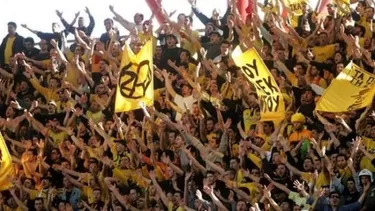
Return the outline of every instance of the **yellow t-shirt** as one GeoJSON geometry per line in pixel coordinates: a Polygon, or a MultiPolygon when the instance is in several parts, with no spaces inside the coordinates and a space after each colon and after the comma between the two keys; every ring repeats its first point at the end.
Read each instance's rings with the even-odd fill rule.
{"type": "MultiPolygon", "coordinates": [[[[193,43],[193,42],[190,41],[186,39],[183,39],[184,44],[182,48],[190,52],[191,56],[195,56],[193,55],[196,54],[197,51],[193,43]]],[[[199,33],[197,31],[193,31],[191,35],[192,36],[196,38],[194,39],[199,39],[199,33]]]]}
{"type": "Polygon", "coordinates": [[[101,112],[103,111],[101,111],[94,113],[90,112],[92,111],[88,111],[87,110],[86,115],[89,120],[91,118],[92,119],[95,124],[96,122],[96,124],[100,122],[104,116],[105,115],[101,112]]]}
{"type": "Polygon", "coordinates": [[[340,177],[341,177],[341,181],[345,186],[347,181],[351,176],[352,178],[352,173],[349,167],[348,166],[343,169],[339,169],[340,177]]]}
{"type": "Polygon", "coordinates": [[[257,124],[257,116],[258,118],[257,111],[253,108],[248,108],[243,111],[244,130],[246,132],[248,132],[249,131],[251,126],[257,124]]]}
{"type": "Polygon", "coordinates": [[[260,169],[262,168],[262,163],[261,158],[252,153],[248,153],[247,157],[260,169]]]}
{"type": "MultiPolygon", "coordinates": [[[[357,23],[365,28],[365,32],[364,37],[366,38],[370,38],[372,37],[371,22],[368,22],[365,17],[361,17],[361,18],[357,23]]],[[[373,27],[374,29],[374,24],[373,27]]]]}
{"type": "Polygon", "coordinates": [[[67,133],[62,131],[57,133],[53,132],[54,131],[49,131],[49,138],[50,136],[56,145],[60,145],[63,141],[69,137],[67,133]]]}
{"type": "Polygon", "coordinates": [[[91,204],[95,202],[93,195],[93,189],[91,187],[85,186],[82,189],[83,195],[87,197],[89,204],[91,204]]]}
{"type": "MultiPolygon", "coordinates": [[[[316,180],[315,187],[319,188],[323,186],[326,186],[330,184],[330,179],[326,177],[326,175],[322,172],[321,171],[318,175],[317,182],[316,180]]],[[[305,181],[309,183],[311,183],[313,182],[313,178],[312,173],[303,172],[301,175],[301,178],[305,181]]]]}
{"type": "Polygon", "coordinates": [[[328,59],[334,56],[335,50],[335,46],[333,43],[332,45],[320,46],[312,48],[312,52],[315,57],[315,61],[319,62],[323,62],[328,59]]]}
{"type": "Polygon", "coordinates": [[[39,191],[35,190],[31,190],[29,194],[30,201],[31,200],[33,200],[38,197],[39,193],[39,191]]]}
{"type": "Polygon", "coordinates": [[[174,205],[170,200],[168,203],[168,211],[174,211],[174,210],[177,211],[184,211],[184,209],[183,208],[179,206],[176,210],[174,209],[174,205]]]}
{"type": "Polygon", "coordinates": [[[4,62],[5,64],[9,64],[10,57],[14,56],[13,55],[13,44],[15,40],[16,37],[8,37],[7,41],[6,42],[4,54],[4,62]]]}
{"type": "Polygon", "coordinates": [[[89,155],[90,158],[100,159],[100,157],[103,153],[103,149],[99,147],[87,147],[87,151],[89,155]]]}
{"type": "Polygon", "coordinates": [[[260,196],[262,192],[259,190],[258,186],[257,186],[253,183],[242,183],[238,184],[238,187],[243,187],[248,189],[250,193],[250,200],[251,204],[252,204],[256,203],[259,198],[259,196],[260,196]]]}
{"type": "MultiPolygon", "coordinates": [[[[366,137],[362,137],[362,142],[365,147],[366,151],[367,151],[371,154],[375,154],[375,142],[371,139],[366,137]]],[[[370,159],[369,159],[365,156],[361,159],[360,164],[360,168],[361,170],[366,169],[370,170],[371,172],[375,172],[375,168],[372,164],[370,159]]]]}

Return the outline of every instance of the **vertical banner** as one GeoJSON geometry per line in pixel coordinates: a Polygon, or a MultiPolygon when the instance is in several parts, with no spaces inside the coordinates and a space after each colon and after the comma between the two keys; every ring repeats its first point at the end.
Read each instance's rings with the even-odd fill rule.
{"type": "Polygon", "coordinates": [[[6,190],[13,186],[11,182],[10,183],[8,177],[13,175],[14,170],[13,169],[12,163],[12,159],[8,149],[6,145],[5,141],[1,133],[0,134],[0,191],[6,190]]]}
{"type": "Polygon", "coordinates": [[[236,64],[241,68],[242,72],[252,84],[256,87],[258,98],[260,102],[261,110],[261,120],[264,121],[275,121],[275,122],[283,120],[285,117],[285,106],[282,94],[276,82],[272,76],[264,62],[257,52],[253,47],[238,57],[234,59],[236,64]]]}
{"type": "Polygon", "coordinates": [[[331,83],[329,87],[325,91],[318,102],[316,108],[317,111],[332,112],[344,112],[356,110],[366,107],[372,104],[372,102],[375,92],[375,75],[367,72],[352,62],[351,61],[344,69],[331,83]]]}
{"type": "Polygon", "coordinates": [[[120,74],[116,92],[115,107],[115,112],[125,112],[141,108],[140,103],[141,101],[147,106],[152,106],[154,101],[153,84],[153,52],[152,41],[148,40],[142,48],[136,55],[125,45],[121,62],[120,69],[120,74]]]}

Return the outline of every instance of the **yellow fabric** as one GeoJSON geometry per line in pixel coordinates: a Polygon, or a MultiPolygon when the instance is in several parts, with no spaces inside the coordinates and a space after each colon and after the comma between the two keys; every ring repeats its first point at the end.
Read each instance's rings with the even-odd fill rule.
{"type": "Polygon", "coordinates": [[[293,15],[295,16],[299,16],[303,14],[302,8],[305,6],[302,4],[306,4],[310,2],[307,0],[284,0],[286,6],[291,10],[293,15]]]}
{"type": "Polygon", "coordinates": [[[259,189],[257,185],[254,184],[256,183],[242,183],[238,184],[238,187],[243,188],[241,187],[246,188],[249,190],[250,194],[250,200],[251,204],[253,204],[257,202],[257,200],[261,194],[262,193],[259,189]]]}
{"type": "MultiPolygon", "coordinates": [[[[320,188],[320,187],[329,185],[330,183],[330,179],[322,172],[320,172],[316,181],[315,186],[316,188],[320,188]]],[[[311,183],[313,182],[313,178],[312,173],[303,172],[301,175],[301,178],[305,181],[309,183],[311,183]]]]}
{"type": "Polygon", "coordinates": [[[260,158],[254,154],[252,153],[248,153],[247,157],[260,169],[262,168],[262,162],[260,158]]]}
{"type": "Polygon", "coordinates": [[[297,114],[292,115],[291,120],[292,123],[297,122],[305,123],[305,117],[304,115],[300,113],[295,113],[297,114]]]}
{"type": "Polygon", "coordinates": [[[162,92],[166,89],[163,88],[158,89],[154,90],[154,100],[157,101],[161,98],[161,96],[162,92]]]}
{"type": "Polygon", "coordinates": [[[243,169],[239,169],[238,171],[237,169],[236,177],[236,181],[237,183],[241,183],[244,178],[244,176],[242,170],[243,169]]]}
{"type": "Polygon", "coordinates": [[[48,132],[49,137],[51,137],[54,142],[54,144],[59,145],[66,139],[69,137],[67,133],[62,131],[57,133],[54,132],[50,130],[48,132]]]}
{"type": "Polygon", "coordinates": [[[157,45],[157,38],[154,36],[147,35],[143,33],[139,33],[138,36],[141,42],[145,42],[151,39],[152,45],[152,50],[153,48],[152,52],[154,55],[157,45]]]}
{"type": "Polygon", "coordinates": [[[59,100],[59,96],[56,92],[56,90],[49,89],[44,87],[40,85],[39,81],[33,78],[29,80],[33,86],[36,90],[37,91],[45,98],[47,102],[54,100],[55,102],[59,100]]]}
{"type": "Polygon", "coordinates": [[[243,73],[251,83],[253,83],[257,90],[258,95],[262,110],[261,111],[261,121],[282,121],[285,117],[285,107],[283,97],[277,84],[262,59],[254,48],[252,48],[245,52],[240,56],[234,59],[235,63],[240,67],[243,73]]]}
{"type": "Polygon", "coordinates": [[[31,190],[29,194],[30,201],[31,200],[33,200],[38,197],[39,193],[39,191],[35,190],[31,190]]]}
{"type": "Polygon", "coordinates": [[[65,80],[67,81],[75,87],[79,86],[78,82],[78,78],[82,75],[81,74],[78,69],[74,67],[74,69],[71,65],[67,65],[67,74],[65,80]]]}
{"type": "Polygon", "coordinates": [[[319,62],[323,62],[330,58],[334,56],[335,52],[335,45],[331,44],[333,45],[330,45],[314,47],[311,49],[313,54],[315,58],[315,61],[319,62]]]}
{"type": "MultiPolygon", "coordinates": [[[[183,40],[184,44],[182,47],[184,49],[190,52],[191,56],[193,56],[197,51],[193,43],[193,42],[190,41],[186,39],[183,40]]],[[[192,32],[191,36],[195,37],[195,39],[199,40],[199,32],[195,31],[192,31],[192,32]]]]}
{"type": "Polygon", "coordinates": [[[324,92],[317,104],[316,110],[320,111],[331,112],[345,112],[360,109],[371,105],[373,97],[375,93],[375,86],[372,85],[375,83],[375,75],[369,73],[351,62],[347,65],[339,75],[333,80],[331,84],[324,92]]]}
{"type": "Polygon", "coordinates": [[[244,127],[244,131],[247,133],[252,125],[256,125],[257,123],[257,118],[258,118],[256,110],[253,108],[248,108],[243,111],[243,117],[244,127]]]}
{"type": "Polygon", "coordinates": [[[15,40],[16,37],[8,37],[5,45],[4,56],[4,62],[5,64],[9,64],[10,57],[14,56],[13,55],[13,52],[12,47],[13,49],[13,44],[15,40]]]}
{"type": "Polygon", "coordinates": [[[96,122],[96,124],[103,120],[104,116],[105,115],[101,112],[103,111],[101,111],[94,113],[90,111],[88,111],[87,110],[86,115],[88,119],[92,119],[95,124],[96,122]]]}
{"type": "Polygon", "coordinates": [[[42,63],[42,67],[43,69],[47,69],[50,68],[51,62],[51,60],[50,59],[46,59],[41,61],[42,63]]]}
{"type": "Polygon", "coordinates": [[[12,159],[4,139],[1,133],[0,134],[0,159],[1,163],[0,168],[0,191],[9,189],[10,188],[13,186],[11,182],[9,182],[8,176],[12,177],[14,173],[14,171],[12,163],[12,159]]]}
{"type": "Polygon", "coordinates": [[[174,209],[174,205],[173,202],[169,201],[168,204],[168,211],[184,211],[184,208],[183,208],[179,206],[178,207],[177,209],[174,209]]]}
{"type": "Polygon", "coordinates": [[[87,197],[89,205],[90,204],[91,204],[95,202],[95,200],[93,196],[93,189],[87,186],[84,186],[82,189],[83,195],[87,197]]]}
{"type": "MultiPolygon", "coordinates": [[[[362,137],[362,143],[364,146],[367,152],[374,155],[375,153],[375,144],[374,140],[366,137],[362,137]]],[[[372,164],[370,159],[365,156],[364,155],[360,162],[360,170],[367,169],[372,172],[375,172],[375,168],[372,164]]]]}
{"type": "Polygon", "coordinates": [[[347,181],[351,176],[352,178],[352,173],[349,167],[348,166],[343,169],[339,169],[340,177],[341,177],[341,181],[345,186],[347,181]]]}
{"type": "Polygon", "coordinates": [[[285,72],[287,79],[291,84],[292,86],[297,87],[298,87],[298,79],[295,74],[289,71],[287,72],[285,72]]]}
{"type": "Polygon", "coordinates": [[[99,147],[87,147],[87,151],[89,155],[90,158],[94,158],[99,160],[100,158],[103,153],[103,149],[99,147]]]}
{"type": "Polygon", "coordinates": [[[152,45],[151,41],[147,41],[138,54],[134,55],[132,51],[125,45],[123,56],[121,63],[120,70],[120,77],[116,92],[115,108],[115,112],[124,112],[133,110],[141,108],[140,103],[141,101],[147,106],[152,106],[154,101],[153,96],[153,62],[152,45]]]}
{"type": "Polygon", "coordinates": [[[271,136],[265,136],[264,139],[264,143],[261,148],[262,149],[266,151],[270,151],[272,147],[272,144],[270,143],[271,141],[271,136]]]}

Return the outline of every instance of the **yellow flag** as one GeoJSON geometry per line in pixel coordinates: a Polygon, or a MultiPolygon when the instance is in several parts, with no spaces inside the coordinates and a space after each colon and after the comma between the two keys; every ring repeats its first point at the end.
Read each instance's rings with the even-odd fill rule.
{"type": "Polygon", "coordinates": [[[256,88],[261,108],[261,120],[264,121],[275,121],[275,122],[283,120],[285,117],[285,107],[283,97],[277,84],[262,59],[254,48],[252,48],[245,52],[240,56],[234,59],[236,64],[241,68],[242,72],[247,78],[256,88]]]}
{"type": "Polygon", "coordinates": [[[288,7],[292,13],[290,14],[289,14],[291,18],[290,20],[293,27],[297,27],[298,25],[298,17],[303,14],[303,6],[304,8],[307,3],[308,5],[308,0],[283,0],[287,8],[288,7]]]}
{"type": "Polygon", "coordinates": [[[3,137],[1,133],[0,134],[0,180],[0,191],[2,191],[8,189],[13,186],[11,182],[10,183],[8,177],[11,176],[13,176],[13,172],[14,172],[12,164],[12,159],[10,154],[3,137]]]}
{"type": "Polygon", "coordinates": [[[316,110],[320,111],[331,112],[345,112],[349,111],[356,110],[366,107],[372,103],[372,100],[375,93],[375,75],[369,73],[362,69],[358,66],[351,62],[347,65],[339,75],[334,79],[329,87],[325,91],[320,99],[317,104],[316,110]]]}
{"type": "Polygon", "coordinates": [[[284,0],[286,7],[287,7],[292,11],[292,15],[295,16],[299,16],[303,14],[303,9],[307,3],[308,5],[309,3],[309,1],[307,0],[284,0]]]}
{"type": "Polygon", "coordinates": [[[153,56],[152,43],[151,41],[147,41],[140,51],[135,55],[126,45],[124,50],[121,62],[120,71],[119,81],[117,87],[115,105],[115,112],[124,112],[133,110],[141,108],[140,103],[141,101],[147,106],[152,106],[154,101],[153,96],[154,96],[153,89],[153,56]]]}

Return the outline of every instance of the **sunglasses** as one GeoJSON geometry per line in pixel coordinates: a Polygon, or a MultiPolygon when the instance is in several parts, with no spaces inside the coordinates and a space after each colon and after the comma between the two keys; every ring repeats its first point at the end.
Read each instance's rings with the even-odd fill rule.
{"type": "Polygon", "coordinates": [[[340,196],[338,195],[334,195],[330,196],[330,198],[340,198],[340,196]]]}

